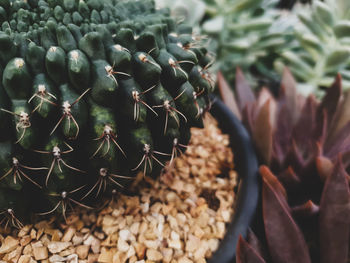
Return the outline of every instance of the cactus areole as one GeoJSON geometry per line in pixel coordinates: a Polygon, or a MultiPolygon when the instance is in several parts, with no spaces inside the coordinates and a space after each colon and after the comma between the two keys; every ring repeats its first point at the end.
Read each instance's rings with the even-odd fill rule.
{"type": "Polygon", "coordinates": [[[97,0],[32,0],[24,1],[0,0],[0,124],[0,215],[4,218],[1,222],[20,227],[23,216],[34,213],[44,215],[56,212],[66,217],[67,212],[78,206],[89,208],[92,202],[122,190],[127,190],[138,172],[148,176],[158,173],[167,161],[172,162],[177,155],[185,150],[190,138],[190,127],[199,127],[203,125],[201,116],[210,107],[209,94],[213,87],[213,82],[206,70],[213,60],[203,45],[203,38],[193,34],[190,27],[175,22],[169,15],[168,10],[156,10],[154,2],[149,0],[137,1],[97,0]]]}

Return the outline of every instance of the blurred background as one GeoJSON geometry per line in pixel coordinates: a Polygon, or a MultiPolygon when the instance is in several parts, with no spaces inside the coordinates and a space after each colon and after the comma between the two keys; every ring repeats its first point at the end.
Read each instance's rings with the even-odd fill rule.
{"type": "Polygon", "coordinates": [[[221,70],[232,86],[234,86],[235,68],[240,66],[253,87],[268,86],[276,95],[284,67],[288,66],[298,82],[298,91],[304,95],[315,94],[318,98],[324,95],[326,87],[330,86],[337,72],[341,73],[343,80],[344,91],[350,88],[350,0],[306,0],[302,1],[290,0],[156,0],[158,7],[168,7],[173,15],[177,17],[179,23],[184,22],[196,27],[196,32],[207,36],[206,41],[207,48],[217,54],[213,65],[210,70],[214,72],[221,70]]]}

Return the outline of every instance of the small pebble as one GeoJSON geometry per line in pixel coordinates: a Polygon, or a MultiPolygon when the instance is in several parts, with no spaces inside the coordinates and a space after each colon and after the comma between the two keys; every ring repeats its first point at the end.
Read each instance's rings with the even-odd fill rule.
{"type": "Polygon", "coordinates": [[[231,221],[235,194],[233,190],[238,182],[237,174],[233,169],[233,155],[229,145],[229,137],[222,134],[213,118],[207,116],[204,121],[206,125],[204,129],[193,128],[191,141],[186,152],[174,161],[171,168],[167,167],[161,177],[156,180],[149,177],[144,177],[141,172],[134,181],[135,190],[140,194],[133,197],[118,195],[115,200],[99,211],[81,210],[77,208],[78,213],[69,215],[66,222],[59,222],[59,227],[55,229],[56,222],[43,220],[33,225],[27,225],[12,235],[0,236],[0,262],[12,262],[16,259],[16,263],[53,263],[105,263],[126,262],[133,263],[170,262],[187,263],[192,262],[205,263],[207,258],[217,249],[226,231],[226,223],[231,221]],[[217,178],[217,174],[222,174],[223,167],[225,172],[224,177],[217,178]],[[148,183],[144,184],[143,179],[148,183]]]}
{"type": "Polygon", "coordinates": [[[159,261],[163,259],[163,257],[162,253],[155,249],[147,249],[146,256],[148,260],[157,261],[159,261]]]}

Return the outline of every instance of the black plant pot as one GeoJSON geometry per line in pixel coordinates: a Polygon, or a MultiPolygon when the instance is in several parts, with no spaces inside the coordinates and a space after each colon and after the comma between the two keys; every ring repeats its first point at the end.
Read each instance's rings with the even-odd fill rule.
{"type": "Polygon", "coordinates": [[[245,237],[248,229],[254,218],[255,212],[257,207],[259,194],[258,163],[255,151],[250,137],[247,131],[243,125],[230,110],[226,107],[222,101],[214,97],[211,113],[219,122],[219,126],[224,133],[229,134],[230,138],[230,145],[233,149],[234,155],[235,168],[240,178],[240,184],[235,205],[235,213],[232,221],[228,226],[226,235],[220,244],[218,250],[214,253],[212,257],[208,262],[211,263],[226,263],[235,261],[236,249],[239,236],[241,235],[245,237]]]}

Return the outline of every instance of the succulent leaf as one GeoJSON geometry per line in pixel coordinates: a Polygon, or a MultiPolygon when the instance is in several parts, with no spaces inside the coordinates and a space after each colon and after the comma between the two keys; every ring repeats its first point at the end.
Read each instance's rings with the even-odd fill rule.
{"type": "Polygon", "coordinates": [[[346,262],[348,258],[348,247],[344,244],[349,244],[350,222],[350,193],[345,171],[342,162],[341,157],[338,157],[333,172],[326,180],[320,203],[320,242],[321,262],[346,262]]]}
{"type": "Polygon", "coordinates": [[[301,231],[297,225],[293,220],[289,210],[289,206],[285,204],[285,197],[281,197],[270,184],[268,177],[265,176],[265,173],[262,173],[263,183],[263,213],[266,236],[272,259],[272,262],[311,262],[310,256],[308,252],[306,243],[301,231]]]}
{"type": "Polygon", "coordinates": [[[251,245],[240,236],[237,247],[237,251],[236,262],[239,263],[264,263],[266,262],[254,249],[251,245]]]}

